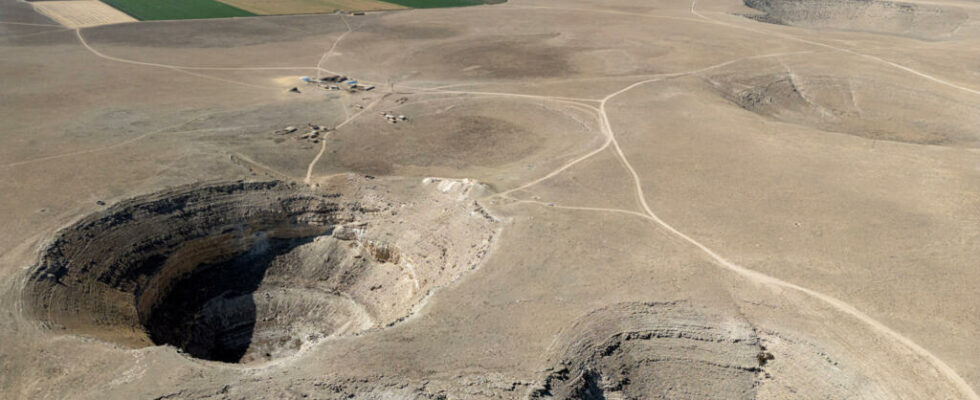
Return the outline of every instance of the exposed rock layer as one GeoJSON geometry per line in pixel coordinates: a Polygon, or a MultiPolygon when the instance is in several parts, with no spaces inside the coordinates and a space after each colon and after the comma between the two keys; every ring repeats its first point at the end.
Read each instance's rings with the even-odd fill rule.
{"type": "Polygon", "coordinates": [[[592,399],[619,398],[669,399],[676,398],[723,399],[754,399],[761,366],[767,357],[753,328],[745,320],[729,319],[706,315],[686,303],[624,303],[596,310],[582,317],[561,334],[552,350],[553,367],[543,380],[543,386],[531,394],[531,398],[592,399]]]}

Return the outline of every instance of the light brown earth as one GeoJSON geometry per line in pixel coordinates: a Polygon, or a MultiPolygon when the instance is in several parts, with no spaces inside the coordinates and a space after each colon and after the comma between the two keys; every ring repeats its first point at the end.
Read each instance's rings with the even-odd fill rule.
{"type": "Polygon", "coordinates": [[[78,28],[137,21],[134,18],[100,1],[42,1],[34,4],[35,10],[68,28],[78,28]]]}
{"type": "Polygon", "coordinates": [[[397,10],[406,8],[399,5],[372,0],[221,0],[221,2],[261,15],[305,14],[316,13],[329,13],[337,11],[370,11],[397,10]]]}
{"type": "Polygon", "coordinates": [[[364,16],[312,15],[120,24],[68,30],[19,1],[0,0],[0,300],[0,397],[19,399],[545,398],[978,399],[980,388],[980,149],[980,6],[957,0],[906,3],[782,0],[751,8],[736,0],[677,2],[516,0],[493,6],[370,13],[364,16]],[[355,93],[319,90],[297,78],[344,74],[377,88],[355,93]],[[392,125],[379,113],[407,116],[392,125]],[[309,139],[310,123],[325,127],[309,139]]]}

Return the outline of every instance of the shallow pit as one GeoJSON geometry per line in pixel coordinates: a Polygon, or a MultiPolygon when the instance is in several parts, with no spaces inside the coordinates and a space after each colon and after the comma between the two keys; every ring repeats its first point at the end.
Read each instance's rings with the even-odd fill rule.
{"type": "Polygon", "coordinates": [[[596,399],[619,398],[670,399],[682,398],[713,399],[755,399],[759,380],[764,371],[758,357],[762,354],[764,358],[771,356],[760,343],[753,327],[743,320],[720,317],[683,302],[658,303],[620,303],[594,310],[579,318],[557,337],[549,355],[550,367],[541,380],[541,386],[529,394],[531,399],[596,399]]]}
{"type": "Polygon", "coordinates": [[[867,368],[814,341],[806,333],[790,330],[778,331],[753,324],[740,310],[723,310],[682,300],[662,302],[627,302],[613,304],[592,310],[579,317],[559,332],[547,353],[546,367],[528,394],[529,399],[719,399],[798,398],[800,393],[807,393],[810,398],[889,398],[878,382],[866,374],[867,368]]]}
{"type": "Polygon", "coordinates": [[[797,70],[781,67],[785,71],[775,72],[767,68],[757,70],[715,74],[707,79],[725,98],[743,109],[771,119],[864,138],[916,144],[973,147],[980,145],[980,131],[976,128],[980,113],[980,105],[950,96],[918,90],[876,77],[841,76],[797,70]]]}
{"type": "Polygon", "coordinates": [[[940,5],[908,3],[879,0],[744,0],[744,4],[763,13],[748,16],[762,22],[810,28],[880,33],[929,40],[940,40],[950,38],[969,19],[969,15],[962,9],[940,5]]]}

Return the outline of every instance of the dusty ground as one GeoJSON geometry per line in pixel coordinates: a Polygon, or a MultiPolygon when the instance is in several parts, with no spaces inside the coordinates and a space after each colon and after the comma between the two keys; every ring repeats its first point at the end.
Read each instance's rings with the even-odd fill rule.
{"type": "Polygon", "coordinates": [[[129,22],[135,22],[136,19],[104,3],[97,1],[45,1],[34,4],[36,11],[69,28],[77,28],[129,22]]]}
{"type": "Polygon", "coordinates": [[[328,13],[339,11],[371,11],[404,9],[404,7],[394,4],[373,0],[226,0],[221,2],[261,15],[328,13]]]}
{"type": "Polygon", "coordinates": [[[776,0],[675,2],[515,0],[494,6],[371,13],[365,16],[315,15],[134,23],[70,30],[37,13],[26,2],[0,0],[0,218],[0,304],[0,390],[5,398],[755,398],[977,399],[980,388],[980,272],[980,69],[980,6],[957,0],[904,3],[776,0]],[[354,93],[318,89],[297,78],[344,74],[377,88],[354,93]],[[195,188],[238,188],[241,184],[290,188],[237,199],[237,189],[212,189],[214,205],[195,188]],[[202,336],[234,352],[209,352],[202,336]],[[381,113],[407,117],[390,124],[381,113]]]}

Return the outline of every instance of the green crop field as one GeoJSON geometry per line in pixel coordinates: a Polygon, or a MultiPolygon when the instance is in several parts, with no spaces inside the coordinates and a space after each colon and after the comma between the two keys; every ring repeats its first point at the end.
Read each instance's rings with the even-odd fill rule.
{"type": "Polygon", "coordinates": [[[412,8],[432,8],[455,7],[500,3],[504,2],[506,0],[382,0],[386,2],[412,8]]]}
{"type": "Polygon", "coordinates": [[[256,14],[212,0],[101,0],[105,3],[139,20],[160,20],[183,19],[218,18],[242,16],[252,16],[256,14]]]}

